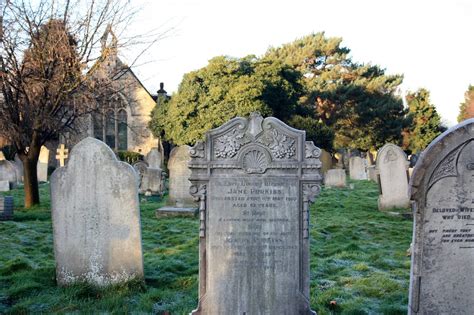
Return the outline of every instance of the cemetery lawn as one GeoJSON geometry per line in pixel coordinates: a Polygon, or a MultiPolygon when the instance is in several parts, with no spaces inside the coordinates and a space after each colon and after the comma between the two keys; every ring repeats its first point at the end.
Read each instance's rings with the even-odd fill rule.
{"type": "MultiPolygon", "coordinates": [[[[156,219],[153,212],[165,202],[156,197],[141,197],[142,234],[145,272],[145,283],[134,281],[121,285],[102,289],[83,284],[63,288],[56,286],[49,195],[49,186],[43,183],[40,187],[42,205],[28,210],[23,209],[23,190],[19,189],[3,194],[13,195],[15,199],[15,212],[13,221],[0,222],[0,314],[55,313],[124,313],[187,314],[197,306],[198,288],[198,237],[199,221],[195,218],[180,217],[156,219]]],[[[311,306],[319,315],[330,314],[407,314],[410,260],[406,253],[411,241],[412,222],[377,211],[378,186],[371,182],[352,182],[356,189],[324,189],[311,211],[311,306]]]]}

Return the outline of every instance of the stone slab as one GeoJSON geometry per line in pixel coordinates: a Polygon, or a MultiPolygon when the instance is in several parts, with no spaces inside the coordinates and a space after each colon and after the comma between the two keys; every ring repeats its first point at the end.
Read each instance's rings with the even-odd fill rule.
{"type": "Polygon", "coordinates": [[[8,181],[9,183],[9,187],[15,187],[17,183],[17,174],[15,166],[12,162],[7,160],[2,160],[4,161],[0,161],[0,181],[8,181]]]}
{"type": "Polygon", "coordinates": [[[118,161],[113,151],[103,142],[90,137],[81,141],[73,148],[66,166],[55,170],[51,177],[51,199],[57,282],[62,286],[82,281],[101,286],[122,282],[137,278],[143,278],[143,267],[137,175],[133,168],[127,163],[118,161]]]}
{"type": "Polygon", "coordinates": [[[324,177],[324,183],[326,187],[346,187],[346,173],[344,169],[331,169],[333,170],[328,170],[324,177]]]}
{"type": "Polygon", "coordinates": [[[148,164],[150,168],[158,169],[162,169],[162,156],[158,148],[152,148],[148,154],[147,154],[145,159],[148,164]]]}
{"type": "Polygon", "coordinates": [[[234,118],[222,126],[207,133],[205,143],[199,142],[190,152],[192,157],[189,165],[192,185],[190,191],[199,202],[200,235],[199,252],[199,304],[191,314],[312,314],[309,303],[309,207],[320,191],[321,175],[320,149],[311,142],[305,142],[305,131],[295,130],[273,117],[263,119],[258,113],[252,113],[249,118],[234,118]]]}
{"type": "Polygon", "coordinates": [[[408,169],[409,163],[406,155],[401,148],[393,144],[386,144],[378,151],[376,163],[376,172],[378,175],[380,192],[378,200],[378,206],[379,210],[385,210],[393,208],[406,208],[409,206],[408,187],[408,169]]]}
{"type": "Polygon", "coordinates": [[[176,147],[171,151],[168,163],[169,177],[169,190],[168,199],[169,205],[179,207],[196,207],[196,203],[188,191],[192,183],[188,180],[192,172],[188,169],[188,163],[191,159],[189,151],[190,150],[190,146],[182,146],[176,147]]]}
{"type": "Polygon", "coordinates": [[[474,281],[474,214],[474,119],[469,119],[443,133],[428,146],[417,162],[410,183],[410,197],[413,205],[414,221],[413,243],[408,314],[452,314],[463,315],[474,314],[474,290],[472,290],[474,281]]]}
{"type": "Polygon", "coordinates": [[[38,181],[41,182],[47,182],[48,180],[48,175],[49,155],[49,150],[44,146],[42,146],[41,149],[37,165],[37,173],[38,181]]]}
{"type": "Polygon", "coordinates": [[[350,179],[357,180],[367,180],[366,162],[363,158],[356,156],[354,156],[349,159],[349,173],[350,179]]]}

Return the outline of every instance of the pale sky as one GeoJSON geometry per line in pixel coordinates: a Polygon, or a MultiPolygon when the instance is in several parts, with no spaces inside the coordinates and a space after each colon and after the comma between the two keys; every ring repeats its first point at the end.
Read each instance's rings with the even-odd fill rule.
{"type": "Polygon", "coordinates": [[[148,63],[136,68],[135,72],[150,92],[154,94],[159,87],[159,82],[163,82],[169,94],[175,92],[184,74],[207,65],[208,60],[219,55],[242,57],[250,54],[261,55],[271,46],[279,46],[309,34],[324,31],[327,36],[343,37],[343,45],[351,49],[352,59],[358,62],[376,64],[386,69],[388,74],[404,74],[403,91],[426,87],[431,93],[431,100],[446,123],[451,126],[456,123],[459,108],[469,84],[474,84],[474,0],[329,0],[293,0],[289,1],[247,0],[232,1],[218,0],[133,0],[132,5],[143,5],[143,10],[134,27],[134,31],[158,28],[162,31],[173,28],[167,37],[159,41],[140,61],[148,63]]]}

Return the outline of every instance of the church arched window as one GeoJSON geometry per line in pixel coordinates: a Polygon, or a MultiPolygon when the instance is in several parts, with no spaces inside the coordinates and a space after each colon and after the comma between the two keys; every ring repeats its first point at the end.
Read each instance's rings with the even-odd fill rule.
{"type": "Polygon", "coordinates": [[[100,140],[103,141],[104,137],[104,131],[103,116],[101,113],[97,113],[93,115],[92,114],[93,124],[93,128],[94,136],[95,138],[100,140]]]}
{"type": "Polygon", "coordinates": [[[107,145],[113,149],[117,149],[115,141],[116,139],[116,124],[115,113],[113,110],[109,110],[106,112],[105,127],[105,141],[107,145]]]}
{"type": "Polygon", "coordinates": [[[121,150],[127,150],[128,145],[127,140],[127,113],[125,109],[120,109],[117,114],[118,136],[117,138],[118,142],[118,149],[121,150]]]}

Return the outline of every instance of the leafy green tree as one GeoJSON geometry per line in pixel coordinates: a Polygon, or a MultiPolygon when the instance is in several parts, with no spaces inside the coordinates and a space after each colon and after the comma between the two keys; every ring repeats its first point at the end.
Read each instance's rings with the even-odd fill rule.
{"type": "Polygon", "coordinates": [[[428,90],[422,88],[414,92],[410,92],[406,95],[406,99],[409,111],[408,118],[411,122],[409,127],[404,134],[404,148],[408,151],[415,153],[422,151],[441,133],[446,129],[441,122],[441,118],[437,112],[435,106],[430,101],[430,94],[428,90]]]}
{"type": "Polygon", "coordinates": [[[342,38],[326,37],[324,33],[317,33],[302,38],[278,48],[270,48],[263,58],[271,60],[279,60],[301,71],[304,77],[303,82],[306,92],[299,102],[300,108],[305,110],[307,114],[333,129],[335,133],[335,148],[345,147],[362,149],[366,150],[379,147],[388,142],[393,142],[397,143],[401,141],[401,132],[406,125],[405,112],[401,98],[396,93],[403,79],[402,75],[386,75],[384,70],[376,66],[355,63],[349,57],[350,49],[341,46],[342,38]]]}
{"type": "Polygon", "coordinates": [[[221,56],[211,59],[206,67],[189,73],[184,76],[177,92],[172,96],[171,100],[153,111],[150,126],[155,135],[164,137],[164,139],[179,145],[184,144],[193,144],[197,139],[202,139],[206,131],[219,126],[230,119],[239,116],[248,116],[251,112],[258,111],[265,115],[273,115],[287,122],[295,111],[298,99],[302,94],[302,87],[300,83],[301,74],[289,66],[277,61],[262,60],[250,55],[241,59],[221,56]]]}
{"type": "Polygon", "coordinates": [[[472,118],[474,117],[474,87],[473,85],[469,85],[468,89],[465,93],[465,100],[464,102],[460,104],[460,112],[457,119],[459,123],[460,122],[467,119],[472,118]]]}

